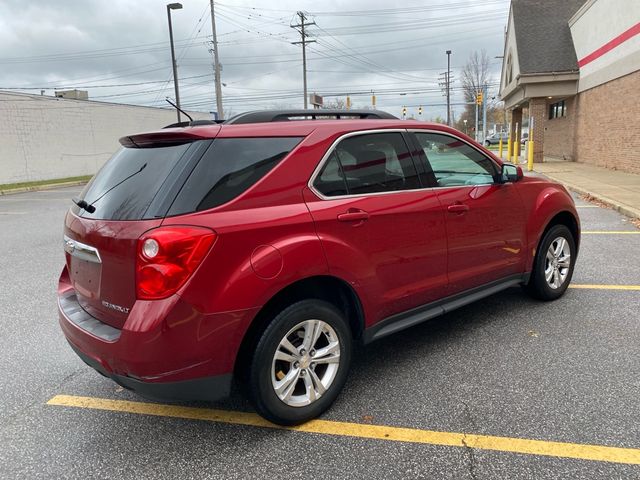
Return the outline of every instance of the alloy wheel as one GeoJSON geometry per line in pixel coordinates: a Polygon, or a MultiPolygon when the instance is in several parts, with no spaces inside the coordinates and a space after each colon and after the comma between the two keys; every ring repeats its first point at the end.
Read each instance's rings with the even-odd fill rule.
{"type": "Polygon", "coordinates": [[[335,379],[340,365],[340,344],[338,336],[333,328],[327,323],[320,320],[314,319],[301,322],[294,327],[283,337],[278,346],[273,357],[271,371],[271,383],[278,398],[288,406],[299,407],[309,405],[317,400],[328,390],[335,379]]]}
{"type": "Polygon", "coordinates": [[[558,237],[551,242],[547,251],[545,261],[545,279],[550,288],[557,289],[563,285],[567,278],[570,270],[571,260],[571,254],[570,245],[564,237],[558,237]]]}

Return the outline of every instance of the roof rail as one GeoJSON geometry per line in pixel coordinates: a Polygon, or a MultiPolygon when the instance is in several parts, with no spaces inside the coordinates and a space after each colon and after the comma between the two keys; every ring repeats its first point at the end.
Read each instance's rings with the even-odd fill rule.
{"type": "Polygon", "coordinates": [[[343,119],[397,119],[396,117],[386,112],[377,110],[352,110],[330,109],[317,109],[307,110],[302,109],[298,110],[275,110],[253,111],[239,114],[225,121],[224,124],[237,124],[262,123],[297,120],[343,119]]]}

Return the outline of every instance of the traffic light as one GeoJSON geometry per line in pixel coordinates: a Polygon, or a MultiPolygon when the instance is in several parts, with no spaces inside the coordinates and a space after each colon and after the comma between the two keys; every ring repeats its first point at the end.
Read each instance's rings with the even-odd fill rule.
{"type": "Polygon", "coordinates": [[[423,110],[422,106],[419,106],[418,111],[418,113],[421,117],[423,110]]]}
{"type": "Polygon", "coordinates": [[[483,102],[483,93],[482,91],[478,91],[476,97],[476,103],[477,105],[481,105],[483,102]]]}

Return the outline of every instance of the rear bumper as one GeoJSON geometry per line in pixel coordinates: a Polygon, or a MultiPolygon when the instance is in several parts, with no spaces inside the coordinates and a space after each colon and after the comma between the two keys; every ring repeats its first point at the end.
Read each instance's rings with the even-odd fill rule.
{"type": "Polygon", "coordinates": [[[64,271],[58,287],[58,310],[60,326],[68,342],[85,363],[124,387],[135,391],[148,398],[167,400],[216,400],[229,394],[235,362],[242,339],[258,309],[254,309],[210,314],[202,313],[176,295],[163,300],[151,301],[137,301],[132,308],[122,329],[114,328],[89,315],[79,304],[64,271]]]}
{"type": "Polygon", "coordinates": [[[144,381],[106,371],[100,363],[80,350],[69,341],[70,346],[85,363],[101,374],[111,379],[123,387],[133,391],[146,398],[154,400],[171,401],[186,401],[191,400],[214,401],[229,396],[233,376],[228,374],[182,381],[154,383],[144,381]]]}

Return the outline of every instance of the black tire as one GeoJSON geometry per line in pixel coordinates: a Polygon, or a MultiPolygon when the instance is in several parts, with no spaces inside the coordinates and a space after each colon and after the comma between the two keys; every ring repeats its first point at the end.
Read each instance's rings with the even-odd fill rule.
{"type": "Polygon", "coordinates": [[[485,145],[487,146],[491,146],[491,142],[489,141],[485,141],[485,145]]]}
{"type": "MultiPolygon", "coordinates": [[[[331,304],[322,300],[309,299],[292,304],[273,318],[260,337],[249,366],[248,379],[248,392],[253,405],[259,414],[273,423],[284,425],[294,425],[303,423],[320,415],[334,402],[344,385],[348,374],[353,348],[351,330],[342,313],[331,304]],[[290,406],[278,397],[272,379],[276,370],[274,356],[282,341],[288,333],[290,339],[301,332],[290,333],[293,328],[308,320],[319,320],[330,326],[339,343],[339,364],[331,382],[325,392],[311,403],[304,406],[290,406]]],[[[329,365],[310,365],[306,368],[300,367],[301,372],[314,370],[314,374],[324,368],[325,376],[329,365]]],[[[296,382],[295,392],[305,388],[305,378],[300,377],[296,382]]],[[[318,342],[329,341],[329,337],[321,332],[318,342]]],[[[293,346],[302,348],[302,344],[293,346]]],[[[277,372],[284,375],[282,371],[277,372]]]]}
{"type": "Polygon", "coordinates": [[[533,297],[542,300],[549,301],[554,300],[560,297],[564,294],[570,283],[574,268],[576,256],[576,248],[574,236],[566,225],[555,225],[548,230],[543,237],[539,245],[537,250],[529,283],[525,286],[525,290],[533,297]],[[547,253],[552,243],[559,238],[564,238],[568,245],[570,253],[570,261],[565,279],[557,288],[553,288],[545,278],[545,270],[548,265],[547,253]]]}

